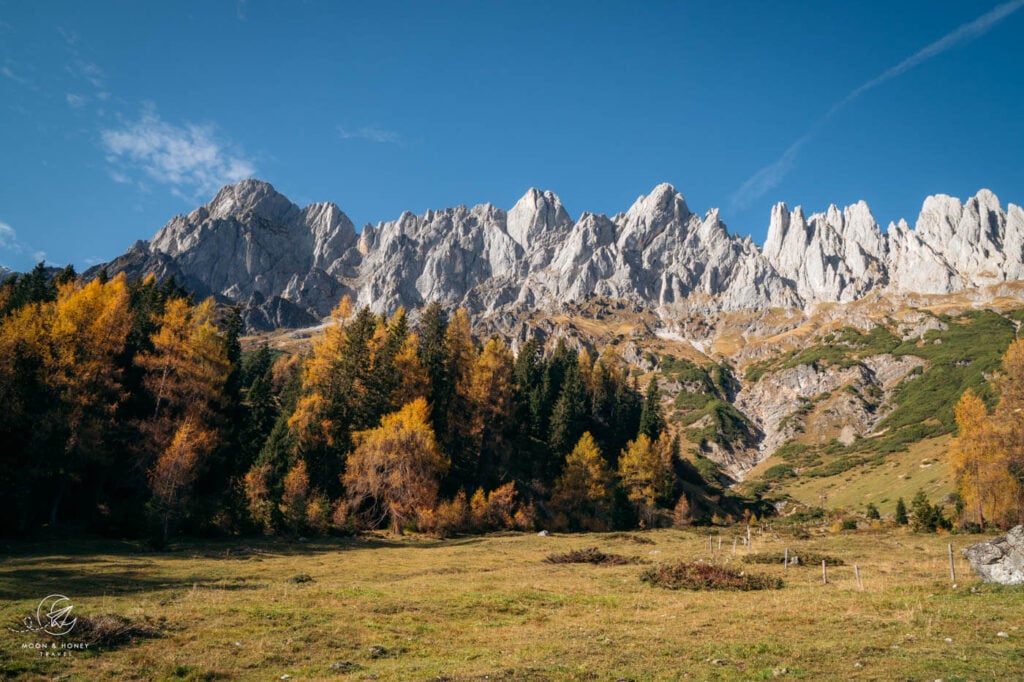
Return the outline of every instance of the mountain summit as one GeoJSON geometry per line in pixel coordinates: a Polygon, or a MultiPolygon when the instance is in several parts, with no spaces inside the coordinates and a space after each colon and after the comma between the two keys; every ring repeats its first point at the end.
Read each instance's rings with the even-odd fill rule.
{"type": "Polygon", "coordinates": [[[266,182],[247,180],[223,188],[209,203],[170,220],[149,242],[141,241],[106,266],[109,273],[172,275],[198,293],[245,305],[247,325],[254,328],[308,325],[328,314],[343,295],[383,313],[403,306],[414,308],[434,300],[484,315],[530,309],[552,309],[601,295],[665,312],[683,304],[718,310],[773,307],[804,308],[822,301],[854,301],[873,291],[944,293],[1024,278],[1024,210],[1012,204],[1004,212],[996,195],[984,189],[965,202],[941,194],[926,199],[914,230],[902,220],[883,233],[865,202],[808,216],[781,203],[772,208],[766,242],[761,250],[749,239],[731,235],[714,208],[702,216],[691,212],[680,192],[663,183],[614,218],[585,212],[574,222],[555,193],[531,188],[508,212],[489,204],[402,215],[396,220],[367,226],[358,234],[347,216],[333,203],[315,203],[300,209],[266,182]]]}

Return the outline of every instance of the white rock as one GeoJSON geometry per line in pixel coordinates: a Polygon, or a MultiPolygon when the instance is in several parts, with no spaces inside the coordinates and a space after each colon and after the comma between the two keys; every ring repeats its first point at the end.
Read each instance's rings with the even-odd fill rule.
{"type": "Polygon", "coordinates": [[[554,193],[531,188],[508,212],[488,204],[402,214],[397,220],[366,226],[358,236],[345,213],[329,202],[298,208],[265,182],[248,180],[223,188],[209,203],[168,222],[149,243],[139,242],[108,266],[108,273],[173,275],[201,296],[209,294],[251,306],[250,323],[268,326],[324,317],[345,293],[377,312],[390,313],[400,306],[415,308],[435,299],[451,309],[461,305],[473,312],[513,316],[525,310],[552,309],[601,295],[665,313],[684,305],[711,313],[744,309],[809,308],[821,302],[855,300],[877,290],[937,294],[1024,278],[1024,210],[1011,203],[1004,213],[996,196],[984,189],[965,202],[942,194],[926,198],[914,229],[901,219],[884,236],[865,202],[809,215],[780,203],[773,207],[763,251],[749,239],[731,234],[715,208],[701,216],[690,211],[683,196],[667,183],[659,185],[614,218],[584,212],[575,223],[554,193]]]}

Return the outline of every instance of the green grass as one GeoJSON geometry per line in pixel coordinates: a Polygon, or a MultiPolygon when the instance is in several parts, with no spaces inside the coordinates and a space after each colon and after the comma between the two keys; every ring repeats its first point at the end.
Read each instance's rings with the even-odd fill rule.
{"type": "Polygon", "coordinates": [[[1015,336],[1015,326],[1007,318],[990,311],[972,311],[950,321],[948,329],[943,331],[928,331],[920,342],[906,342],[893,351],[897,355],[909,354],[924,358],[927,362],[926,368],[918,375],[911,377],[900,386],[892,399],[897,408],[878,425],[880,429],[888,428],[894,431],[921,424],[932,424],[925,437],[951,432],[955,426],[953,408],[965,389],[971,388],[991,406],[997,399],[987,378],[999,369],[1002,356],[1015,336]]]}
{"type": "MultiPolygon", "coordinates": [[[[896,356],[912,355],[922,358],[926,364],[910,372],[894,391],[890,400],[891,410],[876,426],[874,435],[843,446],[837,442],[823,443],[789,441],[778,449],[767,465],[759,467],[750,480],[767,483],[773,495],[799,493],[806,502],[809,491],[826,498],[836,490],[858,489],[858,493],[841,495],[842,500],[862,505],[875,492],[906,491],[905,479],[895,482],[884,475],[890,463],[902,468],[900,453],[955,432],[954,406],[966,389],[971,388],[991,406],[998,400],[989,379],[1000,370],[1001,357],[1016,334],[1011,318],[1020,311],[1005,315],[983,310],[965,313],[956,317],[940,317],[949,328],[929,331],[922,337],[902,341],[882,324],[865,333],[848,327],[823,337],[821,344],[788,352],[748,368],[747,378],[802,364],[822,363],[843,368],[877,353],[891,353],[896,356]],[[813,483],[816,478],[827,483],[813,483]],[[860,480],[865,485],[851,485],[860,480]]],[[[843,389],[857,396],[871,412],[878,409],[881,397],[879,389],[873,385],[862,392],[850,385],[843,389]]],[[[799,419],[811,413],[823,396],[804,400],[784,421],[799,419]]],[[[951,490],[949,484],[933,474],[925,482],[930,491],[951,490]]]]}
{"type": "MultiPolygon", "coordinates": [[[[908,503],[919,488],[925,491],[932,502],[937,502],[954,490],[951,472],[947,463],[947,453],[950,435],[910,443],[906,450],[868,458],[864,463],[830,476],[801,475],[797,477],[773,478],[770,482],[772,496],[789,496],[805,504],[841,508],[864,512],[868,503],[874,503],[884,515],[893,515],[897,498],[902,497],[908,503]]],[[[752,476],[752,480],[767,480],[765,474],[776,466],[792,464],[789,460],[779,461],[777,454],[759,466],[752,476]]],[[[813,468],[808,471],[821,470],[813,468]]]]}
{"type": "Polygon", "coordinates": [[[719,528],[712,538],[702,531],[659,530],[635,535],[651,542],[638,545],[634,536],[506,534],[450,540],[375,537],[290,544],[258,539],[182,543],[169,553],[151,553],[132,543],[91,540],[0,544],[0,622],[12,623],[34,610],[41,597],[54,591],[69,595],[79,615],[113,614],[154,624],[161,635],[50,660],[19,646],[38,637],[5,632],[0,653],[2,674],[30,678],[157,680],[186,679],[307,679],[450,680],[677,679],[794,679],[1014,679],[1024,677],[1023,590],[979,585],[958,558],[959,588],[949,587],[946,542],[956,551],[978,539],[972,536],[913,535],[901,530],[832,533],[812,524],[809,539],[798,539],[780,530],[754,535],[752,553],[815,553],[841,559],[845,565],[831,568],[826,586],[815,569],[762,565],[757,572],[786,583],[783,589],[758,592],[663,590],[641,582],[644,566],[551,565],[543,558],[581,546],[596,546],[606,553],[641,554],[658,565],[702,561],[742,571],[744,548],[732,549],[743,528],[719,528]],[[853,564],[859,566],[863,589],[854,581],[853,564]],[[297,574],[309,574],[311,582],[292,582],[297,574]]]}
{"type": "Polygon", "coordinates": [[[679,382],[683,387],[673,400],[674,413],[672,419],[687,428],[703,420],[702,426],[683,430],[687,440],[703,448],[712,443],[728,450],[752,445],[754,428],[750,421],[727,400],[735,387],[735,380],[728,364],[708,364],[703,367],[685,359],[667,357],[663,359],[660,370],[665,377],[679,382]]]}

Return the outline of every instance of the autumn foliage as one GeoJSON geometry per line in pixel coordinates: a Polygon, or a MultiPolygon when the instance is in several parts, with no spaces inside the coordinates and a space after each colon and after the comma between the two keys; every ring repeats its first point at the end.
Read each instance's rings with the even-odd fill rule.
{"type": "Polygon", "coordinates": [[[990,525],[1005,529],[1024,521],[1024,420],[1024,341],[1018,340],[1011,344],[1003,357],[1003,373],[994,380],[1000,393],[1000,399],[991,414],[982,400],[971,389],[965,392],[954,409],[959,433],[950,446],[950,463],[958,487],[961,522],[983,528],[990,525]]]}
{"type": "Polygon", "coordinates": [[[0,491],[9,502],[1,530],[26,533],[43,525],[73,522],[120,535],[145,535],[162,545],[179,533],[279,533],[294,536],[379,528],[401,533],[411,529],[440,535],[544,527],[589,530],[669,524],[688,514],[654,380],[643,394],[619,358],[528,340],[515,351],[499,339],[477,341],[465,310],[449,315],[436,303],[409,315],[402,309],[383,317],[343,299],[306,354],[288,355],[262,345],[242,352],[240,312],[193,298],[173,283],[100,276],[86,282],[68,271],[55,280],[40,269],[0,288],[0,434],[0,491]]]}
{"type": "Polygon", "coordinates": [[[398,532],[415,519],[418,510],[432,508],[436,505],[440,478],[448,466],[448,462],[438,448],[433,430],[428,422],[429,414],[426,400],[418,398],[396,412],[384,416],[379,427],[355,433],[356,447],[349,457],[344,480],[348,492],[355,506],[366,506],[370,511],[371,518],[387,519],[393,531],[398,532]]]}

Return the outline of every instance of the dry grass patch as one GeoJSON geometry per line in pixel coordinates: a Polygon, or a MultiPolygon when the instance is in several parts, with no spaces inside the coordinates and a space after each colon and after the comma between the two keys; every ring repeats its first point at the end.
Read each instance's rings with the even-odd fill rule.
{"type": "MultiPolygon", "coordinates": [[[[791,565],[820,566],[824,561],[827,566],[845,566],[844,560],[836,557],[809,551],[792,551],[788,555],[788,559],[791,565]]],[[[744,563],[761,564],[783,564],[787,559],[787,555],[783,552],[763,552],[754,554],[745,555],[741,558],[744,563]]]]}
{"type": "Polygon", "coordinates": [[[782,589],[785,583],[778,577],[750,574],[714,564],[681,561],[648,568],[641,575],[641,580],[657,587],[675,590],[685,589],[690,590],[727,590],[748,591],[770,589],[782,589]]]}
{"type": "Polygon", "coordinates": [[[34,637],[11,633],[0,639],[0,679],[164,680],[168,679],[297,680],[466,680],[675,679],[742,680],[773,679],[774,670],[787,669],[784,679],[1024,679],[1024,589],[994,589],[979,585],[958,552],[977,536],[916,535],[897,528],[841,534],[822,532],[805,541],[753,532],[751,552],[815,552],[844,559],[846,566],[830,569],[826,586],[817,571],[743,564],[730,546],[747,528],[719,528],[726,538],[712,562],[737,571],[748,569],[785,580],[785,590],[752,591],[657,589],[637,579],[646,566],[561,567],[542,562],[547,555],[601,544],[605,550],[646,555],[664,562],[708,560],[707,529],[659,529],[638,533],[657,545],[612,544],[609,534],[500,534],[443,540],[381,536],[294,543],[265,539],[181,542],[176,551],[156,553],[130,543],[83,539],[71,543],[0,541],[0,625],[23,620],[49,592],[67,594],[80,614],[121,614],[133,623],[159,623],[161,637],[142,638],[111,648],[97,647],[56,660],[20,646],[34,637]],[[260,559],[223,561],[242,544],[254,548],[260,559]],[[953,543],[959,588],[949,586],[948,543],[953,543]],[[303,572],[315,581],[296,585],[288,579],[303,572]],[[853,562],[858,564],[863,588],[855,580],[853,562]]]}
{"type": "Polygon", "coordinates": [[[608,536],[608,539],[613,540],[617,540],[639,544],[651,545],[656,544],[654,540],[648,537],[636,534],[620,533],[615,533],[608,536]]]}
{"type": "Polygon", "coordinates": [[[619,555],[603,553],[597,546],[583,549],[571,550],[565,553],[556,553],[550,554],[544,559],[544,563],[555,564],[563,564],[586,563],[598,565],[626,565],[644,563],[642,559],[635,557],[627,557],[619,555]]]}
{"type": "Polygon", "coordinates": [[[136,622],[124,616],[116,614],[101,614],[93,616],[78,616],[73,632],[75,641],[85,642],[90,645],[107,649],[131,643],[141,639],[157,638],[161,636],[161,630],[148,621],[136,622]]]}

